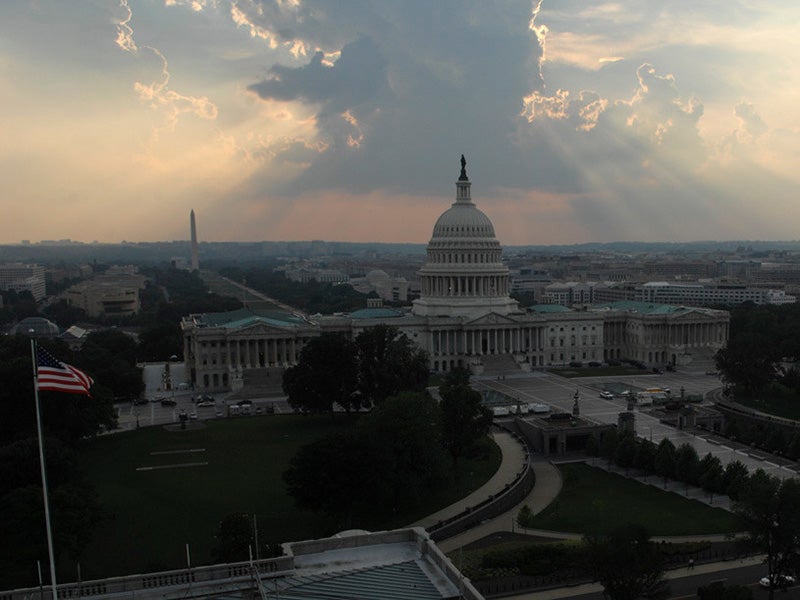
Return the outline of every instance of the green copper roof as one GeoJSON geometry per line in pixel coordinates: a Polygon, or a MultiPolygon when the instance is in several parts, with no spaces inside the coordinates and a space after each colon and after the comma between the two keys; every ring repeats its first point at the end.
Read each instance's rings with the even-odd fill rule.
{"type": "Polygon", "coordinates": [[[626,312],[636,312],[642,314],[678,314],[691,312],[696,309],[688,307],[663,304],[657,304],[639,301],[630,301],[626,300],[600,305],[597,307],[601,308],[605,307],[614,310],[618,310],[626,312]]]}
{"type": "Polygon", "coordinates": [[[533,305],[528,307],[528,311],[529,310],[533,312],[544,313],[553,313],[572,312],[572,309],[562,305],[554,304],[540,304],[538,305],[533,305]]]}
{"type": "Polygon", "coordinates": [[[390,308],[365,308],[352,312],[349,316],[354,319],[392,318],[396,318],[404,316],[405,312],[390,308]]]}

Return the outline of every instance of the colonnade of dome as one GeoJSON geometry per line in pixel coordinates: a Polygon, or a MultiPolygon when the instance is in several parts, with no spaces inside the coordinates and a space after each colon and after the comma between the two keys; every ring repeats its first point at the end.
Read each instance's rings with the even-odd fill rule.
{"type": "Polygon", "coordinates": [[[509,297],[509,273],[502,261],[502,248],[495,235],[493,223],[471,200],[471,183],[466,174],[466,164],[462,155],[462,167],[460,176],[456,184],[456,199],[452,206],[440,216],[433,228],[433,234],[427,248],[427,262],[419,272],[421,296],[414,303],[414,314],[420,316],[475,316],[490,312],[505,314],[518,311],[517,303],[509,297]]]}

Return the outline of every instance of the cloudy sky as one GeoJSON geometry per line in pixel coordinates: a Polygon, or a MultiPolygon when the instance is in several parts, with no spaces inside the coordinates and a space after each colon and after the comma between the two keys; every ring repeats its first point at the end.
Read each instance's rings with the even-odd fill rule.
{"type": "Polygon", "coordinates": [[[0,196],[5,208],[0,225],[0,243],[63,238],[104,242],[188,239],[188,212],[194,208],[202,241],[309,240],[427,242],[435,220],[453,201],[461,154],[466,154],[474,201],[492,220],[503,244],[549,244],[623,240],[666,241],[800,239],[800,3],[783,0],[616,0],[27,0],[1,0],[0,11],[0,196]]]}

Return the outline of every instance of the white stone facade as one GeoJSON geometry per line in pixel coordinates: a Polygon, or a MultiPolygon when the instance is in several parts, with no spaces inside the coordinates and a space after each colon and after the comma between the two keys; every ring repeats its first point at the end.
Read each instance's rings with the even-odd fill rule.
{"type": "Polygon", "coordinates": [[[707,358],[727,342],[729,314],[724,311],[634,303],[618,303],[592,309],[524,310],[509,295],[509,272],[502,260],[502,250],[490,219],[473,204],[463,159],[461,175],[456,183],[456,201],[436,222],[427,251],[427,261],[420,271],[421,295],[410,311],[369,308],[350,315],[304,319],[296,316],[237,311],[229,314],[193,315],[183,318],[184,356],[197,389],[228,390],[240,385],[244,371],[283,368],[295,364],[305,343],[324,332],[339,332],[353,338],[366,328],[382,324],[393,325],[428,353],[432,371],[445,372],[457,367],[469,367],[474,372],[519,371],[574,362],[599,362],[611,359],[631,358],[653,366],[690,363],[693,356],[707,358]]]}

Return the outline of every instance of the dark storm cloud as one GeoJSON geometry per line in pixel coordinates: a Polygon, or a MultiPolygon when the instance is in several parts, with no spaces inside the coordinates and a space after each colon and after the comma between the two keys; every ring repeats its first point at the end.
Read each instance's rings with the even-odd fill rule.
{"type": "MultiPolygon", "coordinates": [[[[263,98],[305,101],[322,105],[317,116],[320,139],[327,147],[300,176],[280,191],[290,194],[331,186],[356,192],[385,188],[413,192],[442,192],[442,177],[458,175],[458,157],[465,152],[474,178],[481,178],[484,191],[495,184],[529,185],[557,167],[544,147],[535,147],[523,157],[514,139],[521,120],[522,97],[541,84],[537,70],[541,51],[528,26],[532,7],[524,2],[464,2],[451,0],[439,2],[410,2],[399,4],[364,2],[345,3],[334,12],[326,2],[306,3],[294,31],[312,48],[317,40],[330,41],[334,31],[341,37],[353,34],[355,41],[343,43],[341,56],[332,68],[325,65],[320,54],[299,68],[281,67],[271,69],[269,78],[250,87],[263,98]],[[361,135],[358,146],[351,143],[353,135],[361,135]],[[346,110],[355,122],[342,117],[346,110]]],[[[252,188],[266,184],[256,176],[252,188]]],[[[326,52],[339,50],[327,45],[326,52]]]]}
{"type": "Polygon", "coordinates": [[[324,53],[320,51],[316,52],[308,64],[297,68],[276,65],[270,69],[271,77],[247,88],[265,99],[288,100],[303,100],[314,103],[322,103],[324,107],[323,113],[339,113],[355,108],[372,99],[387,85],[387,66],[379,48],[370,38],[363,37],[341,48],[341,57],[331,66],[323,65],[324,53]]]}

